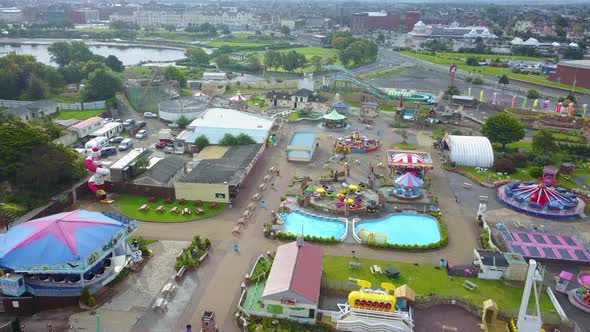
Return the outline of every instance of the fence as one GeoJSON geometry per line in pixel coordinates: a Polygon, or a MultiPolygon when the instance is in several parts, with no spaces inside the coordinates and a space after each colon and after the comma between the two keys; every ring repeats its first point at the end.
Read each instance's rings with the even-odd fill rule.
{"type": "Polygon", "coordinates": [[[99,101],[84,103],[72,103],[74,104],[58,103],[57,105],[60,110],[88,110],[101,109],[106,108],[106,100],[101,100],[103,101],[99,101]]]}
{"type": "Polygon", "coordinates": [[[24,106],[33,102],[31,101],[26,101],[10,100],[6,100],[0,99],[0,105],[1,107],[12,108],[23,106],[24,106]]]}
{"type": "Polygon", "coordinates": [[[175,198],[175,189],[172,187],[163,187],[143,185],[133,184],[125,182],[110,182],[105,182],[106,190],[108,192],[123,194],[129,194],[142,196],[149,197],[154,196],[160,198],[175,198]]]}

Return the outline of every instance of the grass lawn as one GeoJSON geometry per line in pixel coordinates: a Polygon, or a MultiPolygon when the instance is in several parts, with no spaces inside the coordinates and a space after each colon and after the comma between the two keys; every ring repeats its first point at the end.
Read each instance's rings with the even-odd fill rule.
{"type": "MultiPolygon", "coordinates": [[[[556,82],[549,81],[548,76],[542,75],[534,75],[516,74],[512,73],[507,75],[512,79],[543,85],[547,86],[552,87],[560,88],[572,91],[573,86],[556,82]]],[[[590,90],[583,88],[579,87],[575,87],[575,91],[584,93],[588,93],[590,90]]]]}
{"type": "Polygon", "coordinates": [[[537,180],[530,176],[528,168],[517,168],[515,173],[507,175],[508,176],[503,175],[499,175],[495,172],[489,168],[487,172],[477,172],[474,167],[458,167],[461,169],[468,172],[481,179],[487,181],[488,177],[491,177],[492,182],[504,180],[521,180],[519,181],[537,180]]]}
{"type": "Polygon", "coordinates": [[[404,149],[407,150],[415,150],[416,148],[417,147],[413,144],[406,144],[400,143],[396,143],[394,144],[390,144],[390,148],[404,149]]]}
{"type": "Polygon", "coordinates": [[[103,113],[107,110],[105,109],[97,109],[93,110],[82,110],[78,111],[66,110],[62,110],[58,112],[56,118],[61,120],[72,119],[84,120],[98,115],[103,113]]]}
{"type": "Polygon", "coordinates": [[[380,108],[382,111],[395,112],[397,111],[397,105],[380,105],[380,108]]]}
{"type": "Polygon", "coordinates": [[[261,109],[263,109],[267,107],[267,105],[264,100],[258,97],[256,97],[247,101],[246,103],[248,106],[252,106],[256,105],[261,109]]]}
{"type": "Polygon", "coordinates": [[[199,215],[195,214],[195,207],[192,201],[187,201],[186,205],[180,205],[177,200],[170,204],[167,204],[162,200],[152,203],[148,202],[148,197],[122,194],[115,203],[119,208],[122,214],[128,217],[144,221],[163,222],[167,223],[182,222],[193,220],[208,218],[219,214],[224,211],[226,204],[224,203],[219,203],[217,209],[210,209],[209,207],[210,203],[204,202],[201,207],[205,212],[199,215]],[[176,206],[180,209],[185,208],[189,208],[192,214],[184,216],[180,213],[176,214],[169,213],[170,209],[176,206]],[[149,210],[145,212],[138,211],[139,207],[144,204],[149,205],[149,210]],[[155,212],[156,208],[161,205],[165,206],[165,211],[161,213],[155,212]]]}
{"type": "MultiPolygon", "coordinates": [[[[490,298],[496,302],[501,310],[515,310],[519,308],[523,290],[505,286],[502,281],[457,277],[449,280],[445,269],[437,269],[432,265],[415,265],[408,263],[402,263],[364,259],[355,259],[362,264],[360,268],[351,270],[349,266],[350,257],[336,256],[323,256],[323,278],[347,282],[349,277],[370,281],[373,288],[378,288],[382,282],[391,282],[398,286],[407,284],[420,296],[440,295],[445,296],[460,296],[480,307],[484,301],[490,298]],[[383,270],[391,266],[396,268],[402,273],[399,279],[391,279],[384,275],[371,275],[369,267],[373,265],[379,265],[383,270]],[[470,291],[463,287],[463,282],[467,279],[479,286],[475,291],[470,291]]],[[[544,290],[540,299],[540,307],[543,312],[549,312],[554,308],[544,290]]]]}
{"type": "Polygon", "coordinates": [[[66,103],[70,104],[75,103],[80,103],[81,101],[80,92],[75,92],[77,93],[66,93],[58,95],[52,96],[49,98],[58,103],[66,103]]]}
{"type": "Polygon", "coordinates": [[[181,88],[180,95],[185,97],[189,97],[193,95],[192,90],[191,88],[183,88],[182,90],[181,88]]]}
{"type": "MultiPolygon", "coordinates": [[[[148,239],[143,239],[143,240],[145,243],[145,245],[149,245],[158,242],[158,240],[148,239]]],[[[128,237],[128,242],[131,243],[135,240],[136,240],[140,239],[136,237],[130,237],[129,239],[128,237]]]]}
{"type": "Polygon", "coordinates": [[[269,46],[272,44],[270,43],[265,43],[245,42],[223,41],[212,41],[208,43],[207,42],[207,47],[216,48],[218,48],[225,45],[227,46],[242,47],[254,47],[265,46],[269,46]]]}

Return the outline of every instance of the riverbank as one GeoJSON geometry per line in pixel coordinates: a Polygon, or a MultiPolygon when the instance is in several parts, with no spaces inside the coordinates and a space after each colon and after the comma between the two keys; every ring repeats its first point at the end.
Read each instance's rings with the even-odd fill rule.
{"type": "Polygon", "coordinates": [[[63,39],[51,38],[47,39],[43,38],[0,38],[0,44],[17,45],[50,45],[56,42],[63,42],[80,41],[85,43],[90,46],[100,46],[123,47],[140,47],[158,49],[165,49],[183,51],[192,45],[180,46],[174,46],[158,44],[153,44],[145,42],[115,41],[108,41],[108,42],[89,39],[63,39]]]}

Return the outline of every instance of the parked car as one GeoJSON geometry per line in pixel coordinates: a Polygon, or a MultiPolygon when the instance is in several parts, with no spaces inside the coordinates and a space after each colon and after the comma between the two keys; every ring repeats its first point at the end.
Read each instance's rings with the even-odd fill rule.
{"type": "Polygon", "coordinates": [[[117,122],[122,123],[122,120],[119,118],[115,119],[114,118],[113,122],[117,122]]]}
{"type": "Polygon", "coordinates": [[[171,142],[165,142],[159,141],[161,142],[156,143],[155,147],[157,148],[155,149],[165,149],[167,147],[173,148],[173,143],[171,142]]]}
{"type": "Polygon", "coordinates": [[[131,139],[126,139],[122,141],[119,146],[119,151],[124,151],[129,149],[133,147],[133,140],[131,139]]]}
{"type": "Polygon", "coordinates": [[[102,120],[106,123],[112,122],[113,120],[113,118],[105,118],[102,120]]]}
{"type": "Polygon", "coordinates": [[[157,114],[150,112],[144,112],[144,114],[143,114],[145,118],[157,118],[157,114]]]}
{"type": "Polygon", "coordinates": [[[146,138],[147,136],[147,131],[145,130],[140,130],[140,132],[139,130],[135,136],[135,138],[140,139],[146,138]]]}
{"type": "Polygon", "coordinates": [[[117,149],[115,147],[111,146],[108,146],[100,150],[101,154],[101,157],[107,157],[118,154],[117,153],[117,149]]]}
{"type": "Polygon", "coordinates": [[[144,121],[137,121],[135,125],[138,128],[142,128],[146,127],[147,123],[144,121]]]}
{"type": "Polygon", "coordinates": [[[122,142],[125,138],[123,137],[118,136],[118,137],[111,138],[109,141],[109,143],[113,144],[117,144],[122,142]]]}
{"type": "Polygon", "coordinates": [[[133,119],[129,119],[125,120],[123,124],[132,124],[132,125],[136,123],[137,122],[133,119]]]}

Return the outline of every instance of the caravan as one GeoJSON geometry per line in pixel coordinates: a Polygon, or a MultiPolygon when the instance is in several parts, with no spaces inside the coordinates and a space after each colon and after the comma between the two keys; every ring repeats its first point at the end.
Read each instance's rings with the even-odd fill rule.
{"type": "Polygon", "coordinates": [[[99,150],[107,146],[108,146],[109,143],[108,138],[104,137],[105,136],[100,136],[92,139],[85,144],[85,148],[86,150],[90,150],[95,146],[96,146],[100,149],[99,150]]]}

